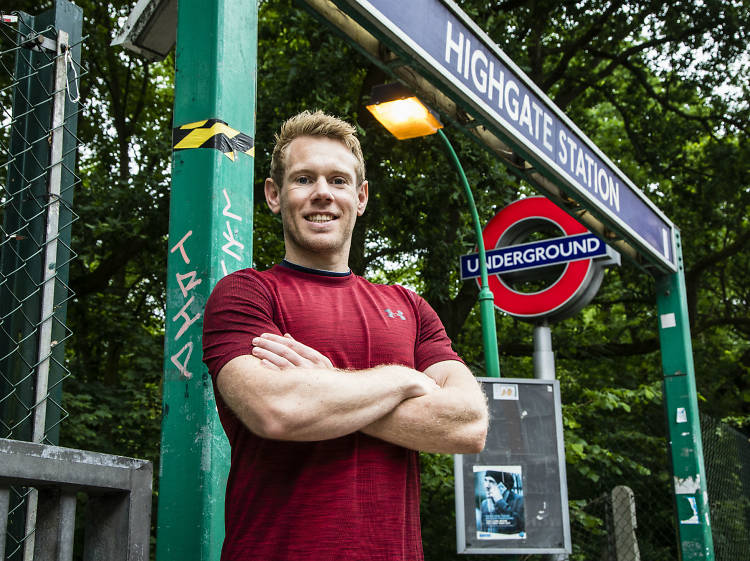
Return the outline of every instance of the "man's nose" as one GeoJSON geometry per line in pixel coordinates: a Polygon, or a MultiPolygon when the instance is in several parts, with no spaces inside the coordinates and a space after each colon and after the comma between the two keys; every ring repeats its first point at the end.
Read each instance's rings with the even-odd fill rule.
{"type": "Polygon", "coordinates": [[[321,177],[316,180],[314,184],[312,196],[314,200],[333,200],[333,192],[328,182],[327,178],[321,177]]]}

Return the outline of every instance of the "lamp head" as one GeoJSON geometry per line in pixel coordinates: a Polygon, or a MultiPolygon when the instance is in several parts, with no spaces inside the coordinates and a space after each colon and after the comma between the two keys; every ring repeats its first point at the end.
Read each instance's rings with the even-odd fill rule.
{"type": "Polygon", "coordinates": [[[435,113],[421,102],[409,89],[397,83],[374,86],[371,93],[371,104],[365,106],[381,124],[393,135],[400,140],[435,134],[443,126],[435,113]]]}

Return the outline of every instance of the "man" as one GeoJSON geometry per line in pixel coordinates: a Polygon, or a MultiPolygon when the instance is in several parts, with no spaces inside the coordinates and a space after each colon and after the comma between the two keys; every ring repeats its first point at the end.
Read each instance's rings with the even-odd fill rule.
{"type": "Polygon", "coordinates": [[[286,253],[283,263],[261,273],[248,268],[225,277],[217,285],[208,301],[204,319],[204,359],[213,378],[218,411],[232,448],[226,503],[226,534],[222,560],[353,560],[412,561],[422,559],[419,519],[419,475],[417,450],[451,453],[481,451],[488,427],[485,400],[472,374],[455,354],[436,315],[421,297],[399,286],[373,285],[349,271],[348,259],[354,222],[367,206],[368,189],[361,149],[353,126],[320,112],[303,112],[283,124],[272,155],[271,176],[265,183],[265,199],[272,213],[281,213],[286,253]]]}

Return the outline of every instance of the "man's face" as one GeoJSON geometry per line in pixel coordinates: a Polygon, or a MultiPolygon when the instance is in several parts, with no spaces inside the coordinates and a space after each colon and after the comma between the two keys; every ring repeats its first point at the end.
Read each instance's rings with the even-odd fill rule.
{"type": "Polygon", "coordinates": [[[285,166],[283,186],[279,189],[272,180],[266,180],[266,197],[269,207],[275,213],[281,213],[285,239],[287,258],[300,265],[321,267],[321,263],[332,262],[347,264],[352,232],[356,218],[364,212],[368,195],[367,182],[356,185],[356,159],[349,149],[340,141],[324,137],[313,137],[305,136],[294,139],[286,148],[285,166]]]}
{"type": "Polygon", "coordinates": [[[486,495],[493,500],[497,500],[501,499],[501,492],[498,484],[493,477],[487,476],[484,480],[486,495]]]}

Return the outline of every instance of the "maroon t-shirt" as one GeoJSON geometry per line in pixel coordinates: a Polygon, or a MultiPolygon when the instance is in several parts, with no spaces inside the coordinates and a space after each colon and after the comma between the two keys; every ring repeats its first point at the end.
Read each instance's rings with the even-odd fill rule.
{"type": "MultiPolygon", "coordinates": [[[[419,472],[417,452],[357,432],[327,441],[293,442],[264,439],[248,430],[215,392],[219,416],[232,447],[225,511],[226,535],[221,560],[392,561],[414,561],[423,559],[419,518],[419,472]]],[[[422,371],[438,361],[458,359],[435,312],[421,297],[403,287],[371,284],[360,276],[326,276],[279,266],[263,272],[247,269],[233,273],[218,282],[205,308],[203,342],[204,360],[215,382],[217,374],[230,359],[251,353],[252,338],[266,332],[286,334],[326,355],[337,368],[358,370],[385,364],[402,364],[422,371]]]]}

